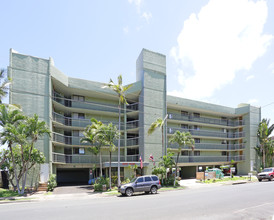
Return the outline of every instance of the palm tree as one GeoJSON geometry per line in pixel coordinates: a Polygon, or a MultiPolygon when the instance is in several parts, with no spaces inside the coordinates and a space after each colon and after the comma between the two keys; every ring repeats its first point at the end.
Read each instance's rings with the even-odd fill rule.
{"type": "Polygon", "coordinates": [[[97,143],[97,145],[90,148],[92,152],[96,155],[99,153],[99,159],[100,173],[100,177],[102,177],[102,158],[101,149],[103,145],[103,139],[97,137],[99,136],[97,135],[96,134],[101,131],[100,130],[103,124],[101,121],[97,121],[95,118],[91,118],[91,122],[92,124],[86,127],[84,132],[83,133],[85,137],[83,138],[81,138],[81,143],[89,143],[92,145],[95,143],[97,143]]]}
{"type": "Polygon", "coordinates": [[[30,139],[29,143],[30,147],[28,154],[28,158],[26,163],[25,166],[25,177],[23,177],[23,181],[22,188],[24,194],[24,189],[25,187],[28,169],[29,166],[28,166],[30,159],[31,161],[31,156],[34,148],[34,144],[37,142],[38,138],[43,137],[41,136],[48,135],[50,138],[50,131],[46,125],[46,122],[44,121],[40,121],[37,114],[33,114],[35,115],[32,117],[27,117],[26,122],[25,124],[24,122],[25,133],[26,137],[30,139]]]}
{"type": "Polygon", "coordinates": [[[165,169],[165,176],[167,180],[167,169],[172,170],[172,166],[173,167],[175,163],[173,158],[172,157],[174,154],[170,152],[168,152],[167,155],[165,155],[163,156],[161,161],[159,162],[159,166],[163,166],[165,169]]]}
{"type": "Polygon", "coordinates": [[[119,119],[118,128],[119,132],[118,145],[118,187],[120,184],[120,133],[121,115],[121,104],[128,104],[126,98],[125,94],[128,89],[132,86],[132,84],[126,85],[128,86],[123,86],[122,79],[122,75],[119,75],[118,78],[118,84],[115,84],[111,78],[110,81],[106,86],[111,89],[116,93],[117,93],[119,100],[118,108],[119,112],[119,119]]]}
{"type": "Polygon", "coordinates": [[[103,125],[98,133],[98,138],[102,139],[105,146],[108,146],[109,154],[109,186],[111,190],[111,170],[112,154],[116,149],[116,147],[114,143],[119,137],[119,132],[117,131],[117,127],[111,123],[107,125],[103,125]]]}
{"type": "Polygon", "coordinates": [[[258,146],[259,148],[262,153],[263,168],[267,167],[266,166],[267,144],[270,140],[270,138],[269,137],[274,129],[274,124],[273,124],[270,126],[269,127],[270,120],[266,119],[262,119],[262,120],[259,125],[257,133],[257,137],[258,135],[260,145],[258,146]]]}
{"type": "Polygon", "coordinates": [[[10,83],[10,80],[8,79],[4,79],[5,75],[5,71],[6,70],[2,69],[0,71],[0,83],[3,79],[5,80],[1,83],[0,88],[0,103],[2,103],[3,96],[4,97],[6,96],[8,92],[8,88],[7,88],[10,83]]]}
{"type": "Polygon", "coordinates": [[[192,148],[192,152],[194,149],[194,145],[195,141],[194,140],[189,132],[181,132],[177,130],[171,137],[169,140],[170,143],[176,143],[180,146],[174,151],[177,153],[177,157],[175,165],[175,170],[174,185],[175,187],[175,183],[177,175],[177,168],[179,157],[180,153],[181,155],[182,147],[188,146],[192,148]]]}
{"type": "Polygon", "coordinates": [[[158,118],[156,121],[151,124],[148,130],[148,135],[151,135],[158,127],[161,128],[162,136],[162,157],[163,157],[165,153],[166,155],[166,151],[164,145],[164,126],[168,116],[167,114],[164,119],[158,118]]]}
{"type": "Polygon", "coordinates": [[[1,104],[0,107],[0,125],[3,129],[0,136],[1,136],[1,144],[8,144],[8,148],[10,151],[14,170],[14,174],[16,179],[16,183],[18,192],[20,195],[20,190],[19,183],[17,175],[16,165],[12,149],[12,145],[14,141],[14,139],[18,139],[18,136],[10,132],[15,129],[19,122],[25,119],[25,117],[21,112],[21,111],[18,107],[11,105],[5,105],[1,104]]]}

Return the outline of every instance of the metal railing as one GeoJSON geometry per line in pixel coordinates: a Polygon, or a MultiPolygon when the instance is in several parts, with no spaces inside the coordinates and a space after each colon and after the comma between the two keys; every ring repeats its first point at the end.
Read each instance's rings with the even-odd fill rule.
{"type": "MultiPolygon", "coordinates": [[[[81,138],[83,137],[72,136],[68,136],[61,134],[53,132],[52,139],[55,143],[56,142],[69,145],[90,145],[90,143],[81,143],[81,138]]],[[[127,138],[127,146],[134,146],[139,144],[139,137],[134,137],[136,138],[127,138]]],[[[120,144],[121,147],[125,146],[124,141],[124,139],[121,139],[120,144]]],[[[115,146],[118,146],[118,140],[117,140],[114,142],[115,146]]],[[[94,146],[96,145],[95,143],[94,146]]]]}
{"type": "MultiPolygon", "coordinates": [[[[58,163],[84,163],[82,164],[89,163],[99,163],[100,159],[99,158],[99,154],[98,156],[92,155],[80,155],[76,154],[72,155],[57,153],[53,152],[55,153],[52,153],[53,162],[58,163]]],[[[127,155],[126,157],[122,155],[120,157],[120,161],[123,162],[138,162],[139,160],[139,155],[127,155]]],[[[102,155],[102,162],[109,162],[109,155],[102,155]]],[[[111,157],[112,162],[118,162],[118,155],[112,155],[112,159],[111,157]]]]}
{"type": "Polygon", "coordinates": [[[202,123],[211,124],[221,125],[226,126],[230,126],[234,127],[241,126],[245,125],[245,121],[244,120],[240,120],[222,119],[218,119],[202,117],[196,117],[192,115],[182,115],[170,113],[168,113],[168,119],[175,120],[189,121],[202,123]]]}
{"type": "MultiPolygon", "coordinates": [[[[240,155],[238,156],[179,156],[179,163],[192,163],[213,162],[231,162],[231,160],[234,160],[236,162],[244,161],[245,160],[245,156],[244,155],[240,155]]],[[[177,158],[176,156],[175,156],[173,158],[176,162],[177,158]]]]}
{"type": "MultiPolygon", "coordinates": [[[[195,150],[203,150],[207,149],[220,150],[238,150],[243,149],[245,148],[245,144],[225,144],[207,143],[195,143],[195,150]]],[[[179,147],[179,145],[177,144],[173,144],[169,143],[168,146],[170,148],[174,149],[178,149],[179,147]]],[[[185,146],[181,148],[184,149],[191,149],[190,147],[186,146],[185,146]]]]}
{"type": "Polygon", "coordinates": [[[183,132],[189,132],[192,134],[190,135],[199,136],[217,137],[222,138],[240,138],[245,137],[245,133],[243,132],[226,132],[228,133],[223,132],[213,131],[201,130],[189,129],[172,127],[168,127],[168,134],[172,134],[176,132],[176,130],[183,132]]]}
{"type": "MultiPolygon", "coordinates": [[[[118,105],[111,104],[107,104],[95,102],[85,101],[75,100],[66,98],[60,94],[55,91],[53,91],[53,95],[52,99],[57,102],[67,107],[79,108],[84,109],[88,109],[92,110],[99,111],[113,112],[118,113],[119,111],[118,105]]],[[[132,103],[134,104],[129,104],[127,107],[127,112],[138,111],[138,103],[132,103]]],[[[125,111],[124,110],[122,106],[121,108],[121,112],[125,111]]]]}

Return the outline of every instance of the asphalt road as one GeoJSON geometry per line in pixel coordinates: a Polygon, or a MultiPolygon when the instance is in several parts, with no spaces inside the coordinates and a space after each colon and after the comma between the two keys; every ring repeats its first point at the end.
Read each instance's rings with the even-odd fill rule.
{"type": "Polygon", "coordinates": [[[41,201],[34,201],[4,204],[0,204],[0,219],[6,220],[19,219],[37,220],[52,219],[63,219],[67,220],[74,219],[108,219],[112,220],[121,219],[136,219],[140,220],[153,219],[211,219],[272,219],[274,212],[274,181],[266,182],[236,185],[215,186],[197,189],[162,192],[155,195],[147,195],[143,194],[130,197],[114,196],[105,197],[95,196],[88,196],[66,197],[41,201]]]}

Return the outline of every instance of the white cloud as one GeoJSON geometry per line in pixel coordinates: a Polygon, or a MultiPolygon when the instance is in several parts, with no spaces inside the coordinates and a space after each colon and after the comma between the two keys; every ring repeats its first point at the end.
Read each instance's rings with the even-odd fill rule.
{"type": "Polygon", "coordinates": [[[140,14],[140,11],[143,0],[129,0],[127,1],[131,4],[134,4],[136,6],[138,14],[139,12],[140,14]]]}
{"type": "Polygon", "coordinates": [[[252,104],[254,104],[260,102],[256,99],[251,99],[247,101],[247,103],[252,104]]]}
{"type": "Polygon", "coordinates": [[[250,75],[246,77],[246,81],[247,81],[254,78],[256,76],[252,75],[250,75]]]}
{"type": "Polygon", "coordinates": [[[127,26],[123,28],[123,32],[126,34],[128,34],[129,30],[128,26],[127,26]]]}
{"type": "Polygon", "coordinates": [[[152,18],[152,14],[149,12],[143,12],[142,17],[143,18],[145,19],[148,24],[151,18],[152,18]]]}
{"type": "Polygon", "coordinates": [[[242,70],[249,70],[252,66],[253,62],[265,53],[274,36],[261,33],[267,18],[267,6],[265,1],[260,1],[254,2],[246,0],[210,0],[208,4],[202,8],[198,14],[191,14],[189,18],[184,22],[184,26],[177,39],[178,46],[171,48],[170,54],[176,61],[180,70],[178,74],[178,80],[183,89],[170,92],[170,94],[188,98],[201,99],[211,97],[215,91],[232,82],[237,71],[242,70]]]}
{"type": "Polygon", "coordinates": [[[274,63],[271,63],[268,67],[268,69],[272,72],[270,73],[274,74],[274,63]]]}

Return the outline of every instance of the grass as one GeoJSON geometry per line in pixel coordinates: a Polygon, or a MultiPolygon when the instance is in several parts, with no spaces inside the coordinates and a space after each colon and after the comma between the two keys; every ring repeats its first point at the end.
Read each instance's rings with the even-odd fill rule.
{"type": "Polygon", "coordinates": [[[173,190],[184,189],[184,187],[178,186],[177,187],[169,186],[170,187],[163,186],[163,187],[158,190],[161,191],[168,191],[173,190]]]}
{"type": "MultiPolygon", "coordinates": [[[[243,180],[248,181],[251,179],[248,177],[237,177],[229,178],[231,177],[226,177],[222,179],[215,179],[205,180],[204,183],[209,183],[207,184],[214,183],[225,182],[230,181],[234,181],[243,180]]],[[[253,181],[257,178],[255,177],[253,177],[252,176],[251,181],[253,181]]]]}
{"type": "Polygon", "coordinates": [[[11,197],[16,197],[20,195],[18,193],[11,190],[8,190],[0,188],[0,198],[11,197]]]}

